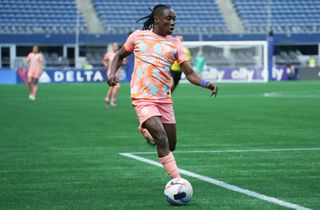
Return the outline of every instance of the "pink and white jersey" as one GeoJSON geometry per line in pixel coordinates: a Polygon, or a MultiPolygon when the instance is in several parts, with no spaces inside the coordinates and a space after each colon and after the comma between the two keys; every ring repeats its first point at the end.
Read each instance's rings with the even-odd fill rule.
{"type": "Polygon", "coordinates": [[[111,63],[113,59],[116,54],[116,52],[111,51],[107,53],[106,53],[103,59],[103,61],[108,62],[108,69],[107,69],[109,72],[111,65],[111,63]]]}
{"type": "Polygon", "coordinates": [[[107,76],[109,79],[110,74],[111,64],[113,59],[116,54],[116,52],[111,51],[107,53],[106,53],[103,59],[103,61],[108,62],[107,76]]]}
{"type": "Polygon", "coordinates": [[[29,64],[29,71],[38,71],[38,72],[42,71],[43,66],[44,58],[42,54],[43,53],[34,53],[32,52],[28,54],[27,60],[29,64]]]}
{"type": "Polygon", "coordinates": [[[135,56],[135,64],[131,82],[131,99],[135,99],[154,100],[166,103],[172,103],[170,85],[171,78],[170,73],[170,67],[176,59],[180,65],[181,64],[189,59],[185,53],[181,41],[171,36],[161,36],[154,33],[150,30],[137,30],[130,35],[123,47],[129,52],[134,52],[135,56]]]}

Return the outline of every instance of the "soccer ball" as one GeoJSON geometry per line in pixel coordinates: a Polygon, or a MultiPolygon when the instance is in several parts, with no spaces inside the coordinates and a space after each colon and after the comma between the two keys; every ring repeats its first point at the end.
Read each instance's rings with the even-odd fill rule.
{"type": "Polygon", "coordinates": [[[193,195],[193,190],[192,186],[186,179],[180,178],[176,178],[171,180],[166,184],[164,191],[165,199],[172,205],[184,205],[188,204],[191,200],[193,195]]]}

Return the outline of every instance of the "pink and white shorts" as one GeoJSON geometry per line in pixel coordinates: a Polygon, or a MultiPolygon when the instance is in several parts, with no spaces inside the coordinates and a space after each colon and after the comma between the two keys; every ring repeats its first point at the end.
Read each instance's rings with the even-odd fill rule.
{"type": "Polygon", "coordinates": [[[169,124],[174,124],[176,123],[173,109],[173,104],[171,103],[161,103],[136,100],[133,100],[133,103],[132,103],[134,107],[141,126],[145,121],[152,117],[156,116],[160,116],[161,118],[162,123],[169,124]]]}
{"type": "Polygon", "coordinates": [[[27,75],[27,77],[32,78],[39,79],[40,75],[41,77],[42,71],[40,70],[41,71],[34,70],[28,70],[27,75]]]}

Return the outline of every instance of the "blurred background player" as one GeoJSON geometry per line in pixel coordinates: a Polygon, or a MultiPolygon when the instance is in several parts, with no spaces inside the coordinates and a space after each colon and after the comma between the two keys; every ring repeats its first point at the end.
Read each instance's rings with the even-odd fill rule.
{"type": "MultiPolygon", "coordinates": [[[[109,87],[105,98],[105,104],[106,108],[109,108],[110,106],[115,107],[117,106],[116,101],[117,94],[120,87],[120,83],[117,83],[116,85],[109,87]]],[[[118,43],[114,42],[113,44],[112,42],[112,50],[105,54],[105,55],[103,59],[103,63],[107,70],[107,77],[108,79],[110,75],[110,71],[111,63],[115,55],[119,49],[119,47],[118,43]]]]}
{"type": "Polygon", "coordinates": [[[29,99],[32,100],[36,100],[36,96],[38,88],[38,81],[43,71],[44,67],[44,58],[41,52],[39,52],[39,50],[38,46],[34,46],[31,52],[28,54],[26,64],[27,62],[28,69],[27,78],[27,82],[29,90],[29,99]]]}
{"type": "Polygon", "coordinates": [[[171,151],[175,151],[176,141],[176,124],[170,90],[170,84],[171,80],[170,71],[170,67],[176,59],[187,78],[191,83],[211,90],[213,95],[217,94],[218,89],[215,85],[200,78],[193,70],[191,65],[188,61],[189,59],[184,51],[181,41],[171,36],[175,27],[176,13],[170,6],[160,4],[155,6],[149,15],[140,19],[139,21],[146,19],[144,23],[143,30],[137,30],[130,35],[124,45],[114,57],[111,66],[108,84],[111,86],[117,85],[119,81],[116,74],[124,58],[130,55],[133,51],[135,55],[135,65],[131,83],[131,92],[132,104],[134,107],[145,137],[156,143],[157,147],[159,160],[171,178],[176,178],[180,176],[175,159],[171,151]]]}
{"type": "Polygon", "coordinates": [[[193,67],[196,72],[197,72],[200,76],[203,71],[206,64],[206,60],[205,55],[204,57],[201,47],[198,52],[196,57],[194,58],[193,63],[193,67]]]}
{"type": "MultiPolygon", "coordinates": [[[[173,92],[179,83],[179,82],[181,78],[182,73],[181,68],[178,62],[176,61],[172,64],[171,68],[170,73],[172,77],[171,86],[171,93],[173,93],[173,92]]],[[[183,46],[184,51],[187,56],[189,60],[190,62],[191,60],[191,54],[188,48],[184,47],[183,46]]],[[[183,36],[181,35],[177,35],[176,38],[182,42],[183,40],[183,36]]]]}

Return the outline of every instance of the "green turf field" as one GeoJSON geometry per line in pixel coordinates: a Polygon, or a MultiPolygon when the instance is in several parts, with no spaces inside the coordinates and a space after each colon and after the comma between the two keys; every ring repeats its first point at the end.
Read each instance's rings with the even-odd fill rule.
{"type": "MultiPolygon", "coordinates": [[[[156,210],[173,209],[163,198],[163,188],[169,178],[161,168],[119,155],[119,153],[151,152],[155,150],[147,146],[137,129],[138,123],[133,109],[130,105],[128,84],[122,84],[118,102],[119,108],[106,110],[103,101],[107,87],[103,84],[63,84],[58,85],[40,85],[37,101],[32,102],[27,99],[27,88],[23,85],[0,87],[0,209],[78,209],[131,209],[135,210],[148,209],[156,210]]],[[[218,98],[208,98],[209,91],[189,85],[180,85],[173,96],[178,132],[178,141],[176,159],[180,168],[268,196],[311,209],[320,209],[320,82],[284,82],[263,84],[221,84],[218,98]],[[190,153],[186,151],[199,151],[190,153]]],[[[236,192],[193,178],[185,176],[194,186],[194,198],[190,205],[177,208],[190,210],[223,209],[287,209],[281,206],[236,192]]],[[[139,157],[156,160],[156,154],[138,154],[139,157]]]]}

